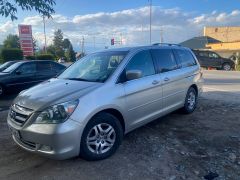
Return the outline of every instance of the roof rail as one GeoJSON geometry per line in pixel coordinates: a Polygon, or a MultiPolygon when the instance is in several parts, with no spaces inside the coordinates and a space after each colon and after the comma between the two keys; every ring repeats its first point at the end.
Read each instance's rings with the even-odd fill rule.
{"type": "Polygon", "coordinates": [[[164,43],[155,43],[151,45],[156,46],[165,46],[163,45],[168,46],[175,46],[182,47],[180,46],[182,45],[178,44],[164,43]]]}

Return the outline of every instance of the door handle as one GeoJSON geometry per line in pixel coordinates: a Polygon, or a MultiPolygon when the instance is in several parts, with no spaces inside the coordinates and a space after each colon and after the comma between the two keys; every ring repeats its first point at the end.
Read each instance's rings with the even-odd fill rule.
{"type": "Polygon", "coordinates": [[[156,80],[155,80],[151,83],[154,85],[158,84],[160,82],[156,80]]]}
{"type": "Polygon", "coordinates": [[[163,81],[167,81],[171,80],[167,77],[163,79],[165,80],[163,81]]]}

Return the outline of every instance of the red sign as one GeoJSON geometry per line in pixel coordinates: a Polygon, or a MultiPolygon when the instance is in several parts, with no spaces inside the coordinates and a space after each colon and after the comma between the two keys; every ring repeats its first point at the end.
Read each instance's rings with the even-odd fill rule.
{"type": "Polygon", "coordinates": [[[23,51],[24,56],[33,55],[34,50],[33,49],[33,44],[32,33],[32,29],[31,25],[20,25],[18,26],[19,30],[19,36],[21,48],[23,51]]]}

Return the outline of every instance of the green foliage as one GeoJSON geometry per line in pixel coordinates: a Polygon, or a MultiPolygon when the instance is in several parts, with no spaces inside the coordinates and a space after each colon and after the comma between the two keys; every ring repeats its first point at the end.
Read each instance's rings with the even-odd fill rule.
{"type": "Polygon", "coordinates": [[[20,48],[20,46],[19,37],[16,35],[9,34],[5,40],[4,40],[3,44],[4,48],[20,48]]]}
{"type": "Polygon", "coordinates": [[[53,47],[54,45],[55,53],[56,57],[59,58],[63,57],[64,55],[63,39],[63,34],[61,30],[59,28],[58,30],[54,32],[53,47]]]}
{"type": "Polygon", "coordinates": [[[75,62],[76,60],[76,53],[75,53],[71,44],[71,42],[69,46],[66,50],[65,53],[65,55],[67,59],[67,61],[71,62],[75,62]]]}
{"type": "Polygon", "coordinates": [[[13,60],[22,60],[23,58],[23,53],[21,49],[15,48],[3,48],[1,54],[1,55],[4,63],[5,62],[13,60]]]}
{"type": "Polygon", "coordinates": [[[54,56],[50,54],[38,54],[40,55],[32,56],[26,56],[25,59],[30,60],[54,60],[54,56]]]}
{"type": "Polygon", "coordinates": [[[65,49],[69,48],[69,47],[71,44],[70,40],[66,38],[66,39],[63,40],[63,48],[65,49]]]}
{"type": "Polygon", "coordinates": [[[24,11],[30,11],[34,10],[41,14],[42,15],[47,17],[51,17],[51,13],[52,14],[56,11],[54,11],[53,7],[56,3],[55,4],[55,0],[13,0],[9,1],[5,0],[0,0],[0,15],[3,16],[8,17],[10,16],[12,20],[16,20],[17,18],[17,11],[20,9],[24,11]]]}
{"type": "Polygon", "coordinates": [[[238,58],[238,64],[236,66],[236,70],[239,71],[240,71],[240,58],[238,58]]]}

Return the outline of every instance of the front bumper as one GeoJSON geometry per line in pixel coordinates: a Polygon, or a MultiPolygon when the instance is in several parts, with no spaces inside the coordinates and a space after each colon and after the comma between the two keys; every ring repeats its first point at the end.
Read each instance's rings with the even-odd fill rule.
{"type": "Polygon", "coordinates": [[[53,159],[61,160],[70,158],[79,155],[80,149],[80,145],[82,130],[82,126],[77,122],[70,119],[63,123],[59,124],[27,124],[21,127],[14,123],[8,115],[8,125],[12,132],[12,136],[14,140],[19,146],[28,151],[42,155],[47,157],[53,159]]]}

